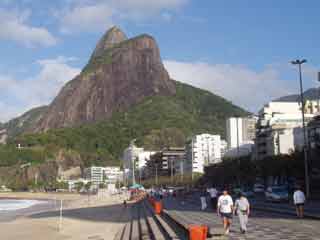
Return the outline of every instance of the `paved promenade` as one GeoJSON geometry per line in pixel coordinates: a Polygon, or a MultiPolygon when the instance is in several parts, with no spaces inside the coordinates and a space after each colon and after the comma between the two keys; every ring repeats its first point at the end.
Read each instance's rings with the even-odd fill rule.
{"type": "Polygon", "coordinates": [[[222,224],[220,219],[215,212],[213,213],[212,209],[208,209],[205,211],[200,211],[200,199],[197,203],[194,198],[188,198],[183,205],[180,199],[170,198],[164,199],[164,203],[168,214],[169,214],[183,225],[196,224],[207,224],[217,235],[213,239],[248,239],[285,240],[301,239],[306,240],[316,240],[320,239],[320,220],[309,220],[305,219],[301,220],[289,215],[253,210],[249,222],[248,232],[245,236],[241,234],[239,228],[239,223],[236,215],[234,219],[229,237],[219,235],[222,231],[222,224]]]}

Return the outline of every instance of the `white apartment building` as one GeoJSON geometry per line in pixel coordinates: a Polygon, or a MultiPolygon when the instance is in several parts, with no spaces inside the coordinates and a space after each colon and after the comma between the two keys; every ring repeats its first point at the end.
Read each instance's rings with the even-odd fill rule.
{"type": "Polygon", "coordinates": [[[243,156],[247,155],[251,153],[254,142],[255,137],[256,125],[258,118],[254,116],[250,117],[242,118],[231,118],[227,119],[226,126],[226,130],[228,146],[228,150],[224,153],[226,157],[232,157],[243,156]]]}
{"type": "Polygon", "coordinates": [[[104,167],[91,166],[91,167],[84,169],[84,176],[86,180],[90,181],[93,185],[98,186],[102,183],[104,182],[104,167]]]}
{"type": "Polygon", "coordinates": [[[123,171],[120,170],[120,167],[112,167],[110,166],[106,167],[102,167],[92,166],[90,167],[85,169],[84,172],[85,179],[91,182],[92,182],[93,185],[98,186],[102,183],[115,183],[118,181],[122,181],[123,177],[123,171]]]}
{"type": "MultiPolygon", "coordinates": [[[[259,111],[259,117],[255,143],[257,159],[263,159],[268,156],[272,156],[282,154],[289,154],[296,149],[302,149],[304,144],[302,126],[302,121],[301,104],[297,102],[270,102],[259,111]]],[[[306,122],[310,121],[318,110],[316,101],[307,101],[305,105],[305,116],[306,122]]]]}
{"type": "Polygon", "coordinates": [[[257,117],[252,116],[254,117],[240,118],[231,118],[227,119],[226,127],[228,147],[231,149],[232,148],[236,148],[241,145],[249,143],[253,141],[255,137],[255,126],[257,121],[257,117]]]}
{"type": "Polygon", "coordinates": [[[220,135],[203,134],[197,135],[192,138],[191,142],[187,145],[187,149],[186,164],[187,164],[186,171],[189,172],[193,172],[204,173],[204,167],[210,164],[213,164],[221,162],[221,140],[220,135]]]}

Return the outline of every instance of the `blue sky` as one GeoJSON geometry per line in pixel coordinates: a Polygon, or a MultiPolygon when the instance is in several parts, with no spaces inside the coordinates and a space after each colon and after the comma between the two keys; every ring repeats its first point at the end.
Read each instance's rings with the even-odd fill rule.
{"type": "Polygon", "coordinates": [[[304,67],[305,88],[317,86],[316,73],[320,68],[320,53],[319,40],[320,34],[317,27],[320,17],[318,13],[320,2],[315,0],[304,1],[286,0],[277,1],[227,0],[222,1],[212,0],[61,0],[54,1],[32,0],[0,0],[0,121],[6,121],[33,107],[50,103],[61,87],[76,75],[86,63],[98,40],[107,29],[114,25],[120,26],[130,38],[141,33],[149,33],[157,39],[165,66],[173,78],[211,91],[225,97],[236,104],[254,112],[271,99],[298,91],[297,73],[295,68],[289,65],[290,60],[300,57],[308,58],[308,63],[304,67]]]}

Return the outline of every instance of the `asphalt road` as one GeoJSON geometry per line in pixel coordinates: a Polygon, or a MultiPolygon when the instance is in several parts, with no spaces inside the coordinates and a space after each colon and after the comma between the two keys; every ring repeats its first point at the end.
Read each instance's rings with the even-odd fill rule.
{"type": "MultiPolygon", "coordinates": [[[[225,236],[217,237],[214,239],[254,239],[279,240],[284,239],[291,240],[295,239],[308,240],[320,240],[320,220],[298,219],[290,215],[274,213],[263,211],[257,211],[253,210],[249,220],[248,231],[246,235],[241,234],[239,228],[239,223],[236,215],[234,218],[229,238],[225,238],[225,236]]],[[[221,229],[222,225],[221,220],[214,211],[210,208],[204,211],[200,211],[200,199],[198,203],[195,198],[188,197],[184,203],[178,199],[168,198],[164,200],[165,207],[171,215],[185,225],[202,223],[207,225],[213,229],[221,229]]]]}

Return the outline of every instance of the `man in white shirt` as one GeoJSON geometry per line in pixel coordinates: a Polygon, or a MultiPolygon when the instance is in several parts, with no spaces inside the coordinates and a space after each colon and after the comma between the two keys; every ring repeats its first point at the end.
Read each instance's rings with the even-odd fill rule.
{"type": "Polygon", "coordinates": [[[220,196],[218,200],[217,209],[217,211],[218,215],[222,217],[225,233],[227,235],[229,234],[231,222],[232,222],[233,212],[233,201],[227,190],[226,189],[223,191],[223,195],[220,196]]]}
{"type": "Polygon", "coordinates": [[[304,216],[304,204],[306,199],[304,194],[301,190],[300,187],[297,187],[293,195],[293,200],[296,207],[296,211],[297,215],[299,218],[303,218],[304,216]]]}
{"type": "Polygon", "coordinates": [[[213,209],[215,210],[217,206],[217,200],[218,192],[215,187],[211,187],[213,188],[210,188],[206,191],[210,194],[210,198],[211,204],[213,209]]]}

